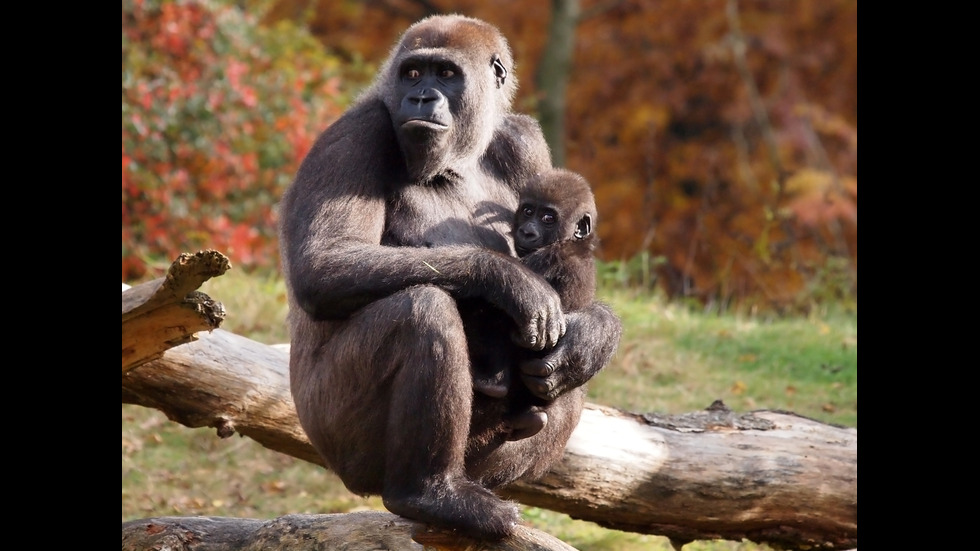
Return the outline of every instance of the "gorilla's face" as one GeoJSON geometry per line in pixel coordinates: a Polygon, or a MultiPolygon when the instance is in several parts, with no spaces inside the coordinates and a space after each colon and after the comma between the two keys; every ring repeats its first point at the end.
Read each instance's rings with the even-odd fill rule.
{"type": "Polygon", "coordinates": [[[559,214],[553,205],[535,201],[526,201],[521,204],[517,212],[514,235],[515,247],[518,255],[522,257],[531,252],[559,240],[560,236],[559,214]]]}
{"type": "Polygon", "coordinates": [[[495,29],[483,23],[465,18],[433,18],[408,30],[384,67],[377,88],[389,112],[411,179],[417,182],[426,181],[438,175],[460,170],[463,165],[478,161],[490,144],[503,116],[509,112],[516,84],[507,67],[512,63],[509,47],[495,29]]]}
{"type": "MultiPolygon", "coordinates": [[[[454,113],[458,113],[465,89],[464,76],[459,66],[447,60],[431,56],[416,55],[405,58],[398,68],[394,99],[398,99],[398,104],[389,106],[393,123],[403,150],[416,152],[423,157],[441,157],[440,153],[451,147],[450,138],[454,132],[455,122],[454,113]]],[[[409,158],[417,158],[415,154],[409,158]]]]}
{"type": "Polygon", "coordinates": [[[399,77],[397,87],[401,101],[398,111],[393,114],[393,122],[404,131],[425,134],[438,134],[448,130],[452,123],[453,111],[450,104],[458,104],[462,96],[464,81],[461,69],[449,61],[427,58],[408,58],[398,70],[399,77]]]}

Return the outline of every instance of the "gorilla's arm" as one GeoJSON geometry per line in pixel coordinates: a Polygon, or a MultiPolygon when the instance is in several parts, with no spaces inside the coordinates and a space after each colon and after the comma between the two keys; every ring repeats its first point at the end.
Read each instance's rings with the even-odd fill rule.
{"type": "Polygon", "coordinates": [[[584,310],[566,315],[567,331],[556,347],[543,357],[527,361],[520,366],[522,380],[531,392],[541,398],[552,400],[572,389],[584,384],[609,363],[618,346],[622,333],[621,322],[608,305],[596,302],[584,310]]]}
{"type": "Polygon", "coordinates": [[[318,139],[300,167],[295,181],[283,197],[281,234],[283,263],[296,303],[314,319],[342,319],[364,305],[413,285],[436,285],[459,297],[480,297],[503,310],[516,321],[525,344],[534,349],[551,348],[566,329],[559,296],[544,279],[524,268],[515,258],[473,246],[447,246],[431,248],[380,245],[386,218],[386,185],[405,180],[405,168],[395,160],[401,158],[389,115],[381,102],[366,102],[356,107],[332,124],[318,139]]]}
{"type": "Polygon", "coordinates": [[[523,257],[521,262],[528,268],[544,277],[556,290],[561,298],[565,312],[578,311],[586,308],[595,300],[596,284],[596,271],[594,255],[595,243],[595,234],[591,234],[584,239],[572,239],[556,242],[545,246],[523,257]]]}
{"type": "Polygon", "coordinates": [[[522,379],[531,392],[541,398],[552,400],[571,389],[586,383],[609,362],[617,347],[621,336],[621,322],[608,306],[594,302],[596,286],[594,257],[595,233],[584,239],[560,241],[544,247],[522,258],[524,265],[544,276],[561,295],[569,329],[554,350],[520,365],[522,379]]]}

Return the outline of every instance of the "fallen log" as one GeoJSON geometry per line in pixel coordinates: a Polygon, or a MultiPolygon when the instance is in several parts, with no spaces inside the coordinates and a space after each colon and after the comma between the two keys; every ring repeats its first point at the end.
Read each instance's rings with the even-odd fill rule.
{"type": "Polygon", "coordinates": [[[162,517],[124,522],[122,526],[122,551],[141,551],[151,549],[169,549],[175,551],[200,550],[205,542],[207,551],[323,551],[341,548],[347,551],[413,551],[457,549],[471,551],[576,551],[572,547],[543,532],[522,526],[511,536],[499,542],[482,542],[435,529],[390,513],[377,511],[363,511],[354,513],[317,515],[303,514],[288,515],[267,521],[254,519],[210,517],[162,517]]]}
{"type": "MultiPolygon", "coordinates": [[[[774,546],[849,549],[857,546],[857,430],[818,422],[786,412],[759,411],[738,415],[718,405],[708,411],[676,416],[631,413],[589,403],[560,463],[538,482],[512,484],[500,493],[526,504],[547,508],[610,528],[667,536],[679,542],[715,538],[764,542],[774,546]]],[[[162,357],[145,363],[122,375],[122,402],[155,408],[187,427],[214,427],[221,438],[240,433],[271,449],[323,465],[297,422],[288,384],[288,351],[283,347],[265,345],[218,328],[190,343],[167,350],[162,357]]]]}
{"type": "MultiPolygon", "coordinates": [[[[638,414],[588,403],[560,463],[539,481],[516,483],[500,490],[506,497],[616,529],[666,536],[676,544],[703,539],[751,540],[780,548],[850,549],[857,546],[857,430],[818,422],[789,412],[756,411],[738,415],[717,401],[704,411],[680,415],[638,414]]],[[[203,251],[194,255],[180,255],[165,278],[123,291],[123,402],[157,409],[187,427],[214,427],[222,439],[239,432],[272,449],[322,466],[322,462],[299,426],[288,385],[288,345],[269,346],[216,328],[225,315],[221,305],[195,290],[202,282],[229,269],[226,257],[214,251],[203,251]]],[[[123,526],[124,550],[128,536],[190,537],[198,530],[216,542],[232,532],[254,539],[277,530],[311,530],[311,541],[322,541],[339,525],[345,530],[363,529],[369,539],[389,535],[398,543],[385,543],[391,549],[411,548],[420,536],[437,549],[483,549],[480,544],[387,515],[291,515],[270,521],[168,517],[126,522],[123,526]]],[[[538,532],[527,528],[512,548],[497,546],[486,549],[565,549],[538,532]]]]}

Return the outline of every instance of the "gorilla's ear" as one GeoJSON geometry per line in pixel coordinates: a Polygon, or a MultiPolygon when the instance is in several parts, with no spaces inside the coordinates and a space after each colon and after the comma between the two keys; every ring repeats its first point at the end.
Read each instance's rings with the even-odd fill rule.
{"type": "Polygon", "coordinates": [[[592,231],[592,223],[590,214],[585,214],[576,224],[576,228],[573,236],[577,239],[582,239],[589,235],[592,231]]]}
{"type": "Polygon", "coordinates": [[[493,54],[491,61],[491,66],[493,67],[496,78],[497,88],[500,88],[504,84],[508,72],[497,54],[493,54]]]}

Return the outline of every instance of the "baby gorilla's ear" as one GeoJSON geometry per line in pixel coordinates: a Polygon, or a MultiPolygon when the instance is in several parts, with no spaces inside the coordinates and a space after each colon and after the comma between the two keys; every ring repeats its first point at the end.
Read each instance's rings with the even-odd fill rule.
{"type": "Polygon", "coordinates": [[[590,214],[585,214],[576,224],[576,228],[573,236],[577,239],[582,239],[589,235],[592,231],[592,223],[590,214]]]}

